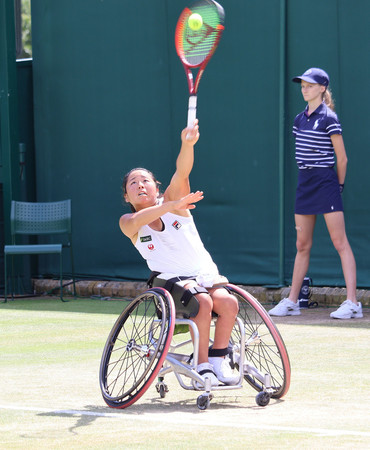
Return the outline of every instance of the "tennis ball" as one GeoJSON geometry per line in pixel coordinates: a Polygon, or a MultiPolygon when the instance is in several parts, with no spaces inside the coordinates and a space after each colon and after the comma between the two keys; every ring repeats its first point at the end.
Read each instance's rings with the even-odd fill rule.
{"type": "Polygon", "coordinates": [[[189,27],[194,31],[195,31],[199,30],[202,26],[203,24],[203,20],[200,14],[196,13],[192,13],[194,14],[191,14],[188,20],[189,27]]]}

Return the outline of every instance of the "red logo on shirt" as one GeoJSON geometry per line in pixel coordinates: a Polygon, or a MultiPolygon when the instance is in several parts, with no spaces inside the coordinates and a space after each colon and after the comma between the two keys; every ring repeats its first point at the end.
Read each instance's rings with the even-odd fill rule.
{"type": "Polygon", "coordinates": [[[149,244],[148,247],[148,248],[150,251],[154,250],[154,245],[153,244],[149,244]]]}
{"type": "Polygon", "coordinates": [[[172,226],[177,230],[179,230],[181,227],[181,223],[179,223],[176,219],[175,222],[173,222],[172,226]]]}

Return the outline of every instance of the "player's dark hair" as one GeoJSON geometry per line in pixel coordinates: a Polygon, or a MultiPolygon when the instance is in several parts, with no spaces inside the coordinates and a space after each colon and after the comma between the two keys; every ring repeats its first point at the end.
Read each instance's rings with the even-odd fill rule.
{"type": "MultiPolygon", "coordinates": [[[[139,167],[131,169],[128,173],[126,173],[123,179],[122,186],[122,195],[124,200],[124,196],[127,192],[127,182],[129,177],[131,173],[135,171],[140,170],[147,172],[148,174],[152,179],[155,183],[158,188],[161,184],[162,183],[158,181],[153,173],[147,169],[139,167]]],[[[129,204],[132,212],[136,212],[136,211],[132,204],[130,202],[129,204]]]]}

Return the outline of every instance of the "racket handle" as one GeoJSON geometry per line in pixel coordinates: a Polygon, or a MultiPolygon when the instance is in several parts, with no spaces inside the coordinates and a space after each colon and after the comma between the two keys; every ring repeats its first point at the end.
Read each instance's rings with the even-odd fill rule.
{"type": "Polygon", "coordinates": [[[189,128],[193,128],[194,124],[194,122],[196,119],[197,95],[192,95],[189,97],[188,110],[188,114],[187,127],[189,128]]]}

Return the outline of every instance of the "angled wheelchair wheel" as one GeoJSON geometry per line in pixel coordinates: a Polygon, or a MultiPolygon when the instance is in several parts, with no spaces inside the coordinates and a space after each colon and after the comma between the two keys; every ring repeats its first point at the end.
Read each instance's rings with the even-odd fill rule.
{"type": "MultiPolygon", "coordinates": [[[[275,325],[265,309],[251,294],[236,286],[232,285],[227,285],[228,290],[237,297],[239,304],[239,311],[238,316],[244,322],[245,335],[245,364],[249,365],[250,369],[244,376],[245,380],[256,390],[262,392],[266,387],[260,375],[269,374],[271,387],[271,398],[281,398],[287,393],[290,385],[290,376],[291,372],[289,358],[285,345],[281,336],[275,325]]],[[[236,348],[240,342],[240,329],[235,325],[231,337],[231,342],[236,348]]]]}
{"type": "Polygon", "coordinates": [[[101,361],[99,375],[101,392],[106,403],[113,408],[125,408],[131,405],[145,393],[156,377],[166,357],[172,339],[175,322],[175,309],[172,297],[167,291],[161,288],[151,288],[133,300],[120,315],[112,329],[106,342],[101,361]]]}

